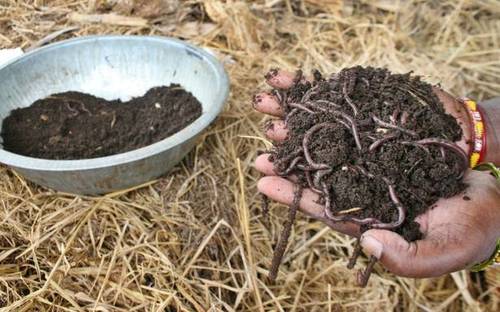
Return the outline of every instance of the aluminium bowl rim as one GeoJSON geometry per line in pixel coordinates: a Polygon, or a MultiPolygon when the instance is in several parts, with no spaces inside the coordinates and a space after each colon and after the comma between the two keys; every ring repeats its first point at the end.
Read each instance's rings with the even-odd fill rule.
{"type": "Polygon", "coordinates": [[[0,148],[0,162],[16,168],[41,171],[73,171],[90,170],[121,165],[148,158],[180,145],[202,133],[216,118],[222,110],[229,94],[229,79],[223,65],[212,55],[202,48],[178,39],[170,37],[158,36],[112,35],[89,35],[70,39],[50,44],[26,53],[0,66],[0,71],[41,53],[67,46],[76,45],[83,42],[94,41],[111,41],[124,39],[138,41],[154,41],[186,49],[186,53],[193,53],[207,62],[215,73],[218,80],[218,88],[215,102],[192,123],[178,132],[158,142],[133,150],[117,154],[102,157],[70,160],[59,160],[36,158],[13,153],[0,148]]]}

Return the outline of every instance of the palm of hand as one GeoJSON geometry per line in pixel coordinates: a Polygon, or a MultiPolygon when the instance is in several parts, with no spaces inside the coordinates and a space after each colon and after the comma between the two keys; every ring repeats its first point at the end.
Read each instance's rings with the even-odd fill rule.
{"type": "MultiPolygon", "coordinates": [[[[371,230],[364,232],[361,238],[361,244],[365,252],[376,257],[388,269],[398,275],[412,277],[425,277],[436,276],[468,267],[470,265],[485,259],[491,254],[496,239],[500,234],[499,223],[500,225],[500,189],[494,178],[485,172],[468,171],[465,178],[468,187],[465,193],[451,198],[439,200],[434,207],[416,219],[424,235],[424,239],[410,243],[394,232],[383,230],[371,230]]],[[[258,184],[259,191],[276,201],[286,204],[292,204],[294,187],[293,182],[275,175],[272,164],[268,159],[268,153],[257,157],[256,168],[266,175],[258,184]]],[[[312,217],[324,222],[335,230],[354,236],[359,236],[359,227],[351,223],[333,223],[325,217],[323,207],[317,203],[318,195],[309,190],[304,190],[300,205],[302,211],[312,217]]],[[[443,102],[447,112],[457,118],[464,131],[464,138],[458,143],[466,152],[469,147],[466,143],[470,137],[466,112],[458,108],[454,99],[448,94],[436,88],[436,93],[443,102]]],[[[256,96],[255,107],[258,111],[275,116],[280,117],[282,113],[278,104],[272,95],[262,93],[256,96]]],[[[282,72],[268,78],[268,83],[275,88],[287,88],[293,83],[294,75],[282,72]]],[[[276,120],[266,133],[269,138],[278,141],[286,138],[287,133],[283,120],[276,120]]]]}

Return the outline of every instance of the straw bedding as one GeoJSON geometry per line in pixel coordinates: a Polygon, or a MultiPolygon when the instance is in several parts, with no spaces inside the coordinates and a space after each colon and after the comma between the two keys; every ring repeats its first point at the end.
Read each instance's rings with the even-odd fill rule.
{"type": "Polygon", "coordinates": [[[167,176],[137,188],[98,198],[89,198],[57,193],[35,186],[7,168],[0,167],[0,311],[399,311],[497,311],[499,307],[498,271],[490,271],[487,276],[460,272],[440,278],[417,280],[395,277],[378,266],[366,289],[355,287],[354,275],[345,268],[347,255],[352,252],[352,239],[329,230],[322,224],[299,215],[276,285],[266,280],[273,247],[286,216],[286,208],[272,203],[268,220],[262,217],[255,185],[258,177],[252,163],[258,152],[271,144],[263,139],[261,125],[267,118],[252,111],[249,99],[258,89],[264,88],[263,75],[271,67],[332,72],[355,64],[385,66],[396,72],[413,71],[457,94],[483,99],[500,94],[500,4],[494,0],[466,1],[351,1],[329,0],[192,1],[34,0],[26,1],[0,0],[0,48],[20,47],[27,49],[37,46],[45,36],[63,30],[58,39],[91,34],[136,34],[176,36],[211,49],[225,64],[232,81],[232,92],[224,113],[204,135],[190,155],[167,176]]]}

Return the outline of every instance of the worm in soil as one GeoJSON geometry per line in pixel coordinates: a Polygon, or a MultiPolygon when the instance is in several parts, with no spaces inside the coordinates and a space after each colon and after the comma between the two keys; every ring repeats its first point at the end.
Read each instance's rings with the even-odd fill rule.
{"type": "Polygon", "coordinates": [[[340,108],[342,107],[338,104],[334,102],[326,100],[316,100],[315,103],[326,104],[330,106],[332,106],[336,108],[340,108]]]}
{"type": "Polygon", "coordinates": [[[430,153],[429,149],[425,146],[421,144],[415,142],[407,141],[401,141],[403,142],[399,142],[403,145],[407,145],[416,147],[421,149],[428,155],[430,155],[430,153]]]}
{"type": "Polygon", "coordinates": [[[398,211],[398,218],[396,221],[388,223],[384,223],[372,224],[371,226],[372,228],[381,229],[394,229],[402,225],[406,217],[406,210],[405,208],[400,201],[399,198],[396,193],[395,188],[393,184],[389,182],[387,178],[382,178],[387,185],[389,191],[389,195],[392,201],[396,207],[398,211]]]}
{"type": "Polygon", "coordinates": [[[317,131],[323,128],[328,127],[332,127],[336,126],[332,123],[322,123],[314,126],[309,129],[304,136],[303,141],[303,149],[304,155],[310,167],[316,170],[331,169],[331,167],[325,164],[321,164],[317,163],[313,160],[311,155],[309,151],[309,143],[312,135],[317,131]]]}
{"type": "Polygon", "coordinates": [[[311,96],[316,94],[317,93],[316,91],[319,87],[320,86],[316,85],[305,92],[301,100],[302,103],[309,101],[309,100],[311,96]]]}
{"type": "Polygon", "coordinates": [[[389,134],[376,141],[369,146],[369,151],[372,152],[378,148],[378,147],[384,143],[397,137],[397,135],[393,134],[389,134]]]}
{"type": "Polygon", "coordinates": [[[316,113],[314,111],[306,107],[305,106],[305,105],[297,103],[289,103],[288,105],[293,108],[295,108],[308,112],[308,113],[312,114],[316,113]]]}
{"type": "Polygon", "coordinates": [[[332,169],[326,169],[322,170],[318,170],[314,175],[313,182],[313,187],[316,187],[314,188],[319,189],[321,185],[321,179],[332,172],[332,169]]]}
{"type": "Polygon", "coordinates": [[[335,113],[341,116],[347,121],[351,124],[352,134],[354,138],[356,145],[359,151],[363,150],[362,149],[361,141],[360,140],[356,122],[353,119],[353,118],[346,114],[342,112],[337,111],[335,113]]]}
{"type": "Polygon", "coordinates": [[[447,148],[451,150],[457,154],[461,159],[462,164],[462,168],[461,173],[465,172],[469,166],[469,162],[466,154],[459,146],[455,144],[439,138],[427,138],[415,142],[418,144],[425,145],[437,145],[441,147],[447,148]]]}
{"type": "Polygon", "coordinates": [[[300,156],[298,156],[292,160],[289,166],[285,170],[281,172],[277,172],[278,175],[281,176],[286,176],[290,174],[295,168],[299,161],[300,161],[304,158],[300,156]]]}
{"type": "Polygon", "coordinates": [[[398,130],[405,133],[410,135],[411,136],[415,137],[417,136],[416,132],[409,130],[403,128],[394,124],[389,123],[385,122],[377,117],[376,116],[372,116],[373,121],[382,127],[387,128],[398,130]]]}
{"type": "Polygon", "coordinates": [[[355,116],[358,114],[358,109],[356,105],[354,104],[352,100],[347,93],[347,83],[348,82],[344,83],[342,91],[343,91],[343,95],[346,101],[352,109],[355,116]]]}

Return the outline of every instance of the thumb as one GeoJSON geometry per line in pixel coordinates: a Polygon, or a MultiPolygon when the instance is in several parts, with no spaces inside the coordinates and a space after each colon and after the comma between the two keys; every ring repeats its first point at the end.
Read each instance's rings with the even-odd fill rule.
{"type": "Polygon", "coordinates": [[[415,277],[419,278],[428,277],[433,277],[441,275],[461,269],[467,266],[467,256],[461,250],[448,245],[443,240],[427,238],[409,243],[402,237],[394,232],[386,230],[367,230],[361,237],[360,243],[365,253],[376,257],[388,270],[397,275],[405,277],[415,277]]]}

